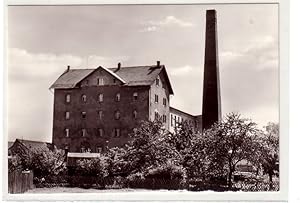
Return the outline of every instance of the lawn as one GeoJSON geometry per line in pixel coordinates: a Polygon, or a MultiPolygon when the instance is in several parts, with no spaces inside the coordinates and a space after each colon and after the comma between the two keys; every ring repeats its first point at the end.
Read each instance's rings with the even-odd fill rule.
{"type": "MultiPolygon", "coordinates": [[[[143,192],[147,191],[151,191],[153,190],[141,189],[132,189],[128,188],[120,189],[107,189],[103,190],[90,188],[91,189],[87,189],[75,187],[74,188],[68,187],[58,187],[48,188],[44,187],[46,188],[35,188],[27,191],[26,193],[45,193],[49,194],[54,193],[102,193],[121,192],[136,192],[138,191],[143,192]]],[[[162,191],[161,189],[160,191],[162,191]]],[[[165,191],[167,191],[166,189],[165,191]]]]}

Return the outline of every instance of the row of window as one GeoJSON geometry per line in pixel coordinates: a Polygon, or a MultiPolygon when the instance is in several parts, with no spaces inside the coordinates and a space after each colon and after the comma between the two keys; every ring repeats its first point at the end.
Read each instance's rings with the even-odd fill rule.
{"type": "MultiPolygon", "coordinates": [[[[114,137],[120,137],[121,135],[121,130],[118,128],[113,129],[113,133],[112,131],[114,137]]],[[[67,128],[65,130],[64,128],[64,133],[65,137],[70,137],[70,130],[71,129],[67,128]]],[[[98,129],[98,134],[96,134],[100,137],[103,137],[104,135],[104,130],[101,128],[98,129]]],[[[80,131],[82,137],[86,137],[88,134],[86,129],[81,129],[81,133],[80,131]]]]}
{"type": "MultiPolygon", "coordinates": [[[[171,114],[171,125],[172,127],[178,124],[178,123],[182,123],[184,120],[182,117],[171,114]]],[[[192,120],[188,120],[188,122],[191,126],[193,121],[192,120]]],[[[195,121],[195,126],[197,126],[197,124],[195,121]]]]}
{"type": "MultiPolygon", "coordinates": [[[[156,110],[154,115],[156,120],[159,120],[160,118],[160,116],[158,112],[156,110]]],[[[167,116],[166,115],[162,115],[162,122],[165,123],[166,123],[167,119],[167,116]]]]}
{"type": "MultiPolygon", "coordinates": [[[[120,111],[116,110],[118,111],[115,111],[114,116],[116,120],[120,119],[121,115],[120,111]]],[[[103,113],[104,112],[100,110],[96,113],[98,114],[98,119],[102,120],[104,115],[103,113]]],[[[138,114],[138,113],[135,109],[132,113],[132,117],[135,119],[137,118],[138,114]]],[[[68,120],[70,119],[70,113],[71,112],[67,111],[65,113],[65,119],[68,120]]],[[[81,113],[81,117],[82,119],[86,119],[87,115],[88,114],[84,111],[82,112],[81,113]]]]}
{"type": "MultiPolygon", "coordinates": [[[[101,92],[98,96],[98,102],[103,102],[104,98],[104,94],[102,93],[101,92]]],[[[69,94],[68,93],[65,97],[65,99],[66,103],[70,103],[71,101],[71,95],[69,94]]],[[[115,101],[119,102],[121,99],[121,94],[119,93],[118,92],[115,96],[115,101]]],[[[85,103],[86,101],[87,103],[87,97],[84,93],[81,97],[81,101],[85,103]]],[[[138,100],[138,94],[139,93],[135,92],[133,94],[133,99],[134,101],[138,100]]]]}
{"type": "MultiPolygon", "coordinates": [[[[156,93],[155,95],[155,103],[158,103],[159,101],[159,97],[156,93]]],[[[163,105],[166,106],[167,105],[167,101],[166,98],[163,98],[163,105]]]]}
{"type": "MultiPolygon", "coordinates": [[[[103,102],[104,98],[104,96],[101,92],[98,96],[98,102],[103,102]]],[[[119,93],[117,93],[115,97],[115,101],[119,102],[121,99],[121,94],[119,93]]],[[[81,97],[81,101],[85,103],[87,101],[87,97],[84,93],[81,97]]],[[[70,103],[71,101],[71,96],[72,95],[68,94],[66,96],[66,103],[70,103]]],[[[139,93],[135,92],[133,94],[133,99],[134,101],[138,100],[138,94],[139,93]]],[[[159,101],[159,97],[156,93],[155,95],[155,103],[158,103],[159,101]]],[[[166,106],[167,104],[167,99],[165,98],[163,98],[163,105],[166,106]]]]}
{"type": "MultiPolygon", "coordinates": [[[[87,153],[85,152],[91,153],[92,152],[91,148],[82,146],[81,148],[80,146],[80,152],[83,153],[87,153]]],[[[104,148],[100,146],[96,146],[95,148],[95,152],[97,153],[101,153],[103,149],[104,148]]],[[[67,150],[69,150],[69,148],[68,144],[65,144],[65,145],[64,149],[67,150]]]]}

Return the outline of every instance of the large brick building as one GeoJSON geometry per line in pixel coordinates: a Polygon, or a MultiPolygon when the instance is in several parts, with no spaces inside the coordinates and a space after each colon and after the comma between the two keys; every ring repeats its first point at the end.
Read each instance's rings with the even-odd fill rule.
{"type": "Polygon", "coordinates": [[[71,152],[99,152],[107,147],[118,146],[125,144],[129,139],[129,133],[143,120],[153,120],[156,118],[161,118],[165,128],[172,132],[177,124],[186,120],[198,131],[209,128],[213,124],[221,119],[221,102],[218,60],[216,10],[207,10],[206,15],[206,31],[204,73],[203,88],[203,96],[202,115],[194,116],[174,108],[170,107],[170,95],[174,94],[165,66],[158,61],[156,65],[151,66],[123,67],[119,63],[117,68],[113,68],[107,69],[100,66],[96,69],[70,69],[70,67],[61,75],[51,87],[54,89],[54,110],[53,133],[53,143],[59,148],[65,149],[71,152]]]}
{"type": "MultiPolygon", "coordinates": [[[[129,133],[143,120],[153,120],[160,117],[167,130],[175,124],[175,120],[171,122],[170,110],[173,112],[172,117],[176,114],[178,118],[183,116],[177,113],[174,108],[170,108],[169,101],[173,91],[165,66],[158,63],[152,66],[122,67],[119,63],[117,68],[111,68],[107,69],[100,66],[96,69],[70,69],[70,66],[51,86],[54,90],[53,143],[59,148],[66,149],[71,152],[83,152],[88,151],[95,152],[99,152],[107,147],[120,146],[126,143],[129,139],[129,133]]],[[[192,124],[197,123],[193,119],[192,124]]],[[[177,123],[183,120],[176,120],[177,123]]]]}

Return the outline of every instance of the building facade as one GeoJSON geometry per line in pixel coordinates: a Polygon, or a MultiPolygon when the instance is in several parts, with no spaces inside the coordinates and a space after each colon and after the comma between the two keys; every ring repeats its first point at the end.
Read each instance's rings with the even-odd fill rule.
{"type": "Polygon", "coordinates": [[[173,133],[176,126],[183,121],[187,121],[196,131],[200,132],[211,127],[213,124],[221,119],[221,102],[218,57],[217,34],[217,16],[215,10],[207,10],[206,15],[206,28],[204,66],[203,95],[202,115],[195,116],[184,112],[174,108],[170,107],[170,95],[174,95],[171,85],[165,66],[158,61],[156,65],[150,66],[124,67],[119,63],[117,68],[113,68],[107,69],[100,66],[96,69],[67,69],[55,82],[51,87],[54,91],[53,142],[57,147],[72,152],[100,152],[108,147],[119,146],[123,145],[130,139],[129,135],[136,126],[143,120],[153,120],[161,117],[166,129],[173,133]]]}
{"type": "Polygon", "coordinates": [[[182,111],[172,107],[170,107],[170,122],[169,131],[173,133],[175,130],[176,126],[177,126],[183,122],[187,122],[194,130],[196,132],[202,132],[202,115],[199,115],[195,116],[182,111]]]}
{"type": "Polygon", "coordinates": [[[72,69],[68,68],[55,82],[51,87],[54,91],[53,137],[52,141],[58,148],[66,150],[70,152],[100,152],[108,147],[121,146],[129,141],[132,130],[143,120],[153,120],[160,117],[167,130],[170,125],[170,96],[173,92],[165,67],[158,62],[155,66],[122,67],[119,63],[117,68],[112,68],[108,69],[101,67],[94,69],[72,69]]]}

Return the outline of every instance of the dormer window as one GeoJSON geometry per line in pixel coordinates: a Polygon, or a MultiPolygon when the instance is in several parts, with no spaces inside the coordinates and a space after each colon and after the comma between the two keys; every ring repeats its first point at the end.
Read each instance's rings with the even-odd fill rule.
{"type": "Polygon", "coordinates": [[[86,102],[87,98],[86,95],[82,95],[81,100],[83,101],[81,102],[86,102]]]}

